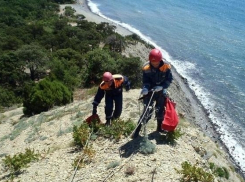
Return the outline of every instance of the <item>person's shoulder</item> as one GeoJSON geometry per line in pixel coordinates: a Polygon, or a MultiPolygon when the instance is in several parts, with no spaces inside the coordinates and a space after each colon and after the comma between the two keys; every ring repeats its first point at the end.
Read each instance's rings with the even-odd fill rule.
{"type": "Polygon", "coordinates": [[[143,64],[145,65],[142,66],[142,70],[145,71],[150,70],[150,62],[149,61],[143,64]]]}
{"type": "Polygon", "coordinates": [[[169,64],[166,60],[162,60],[163,64],[162,65],[159,69],[160,71],[165,72],[166,72],[166,71],[171,69],[171,67],[170,62],[169,64]]]}

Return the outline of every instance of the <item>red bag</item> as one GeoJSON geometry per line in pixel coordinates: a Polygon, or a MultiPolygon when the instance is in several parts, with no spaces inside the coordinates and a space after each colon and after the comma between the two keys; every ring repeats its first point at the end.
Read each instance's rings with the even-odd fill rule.
{"type": "Polygon", "coordinates": [[[166,131],[171,132],[169,131],[174,131],[178,124],[179,120],[177,113],[175,109],[176,103],[172,102],[167,96],[165,104],[166,108],[164,118],[162,122],[161,128],[166,131]]]}
{"type": "Polygon", "coordinates": [[[88,124],[90,124],[94,121],[99,122],[97,123],[101,123],[101,121],[98,115],[99,114],[95,114],[90,116],[85,120],[88,124]]]}

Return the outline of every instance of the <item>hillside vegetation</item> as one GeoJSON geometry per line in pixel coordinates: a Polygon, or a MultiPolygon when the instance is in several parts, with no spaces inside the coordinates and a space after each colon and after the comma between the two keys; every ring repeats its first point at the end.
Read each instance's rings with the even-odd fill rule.
{"type": "Polygon", "coordinates": [[[4,110],[8,107],[18,104],[25,106],[24,113],[27,115],[37,114],[43,111],[47,111],[56,105],[63,105],[72,102],[72,94],[75,89],[89,87],[96,85],[101,81],[101,76],[105,70],[114,73],[126,74],[131,79],[132,87],[136,87],[140,85],[140,79],[139,75],[140,69],[142,63],[138,57],[124,57],[121,53],[128,43],[136,43],[141,39],[136,35],[132,35],[127,37],[123,37],[115,32],[115,27],[104,22],[97,24],[84,20],[84,16],[80,15],[74,15],[74,9],[67,7],[63,16],[58,14],[60,6],[56,3],[63,3],[63,1],[48,1],[44,0],[40,1],[34,0],[30,2],[23,0],[15,1],[1,1],[0,6],[1,14],[0,18],[1,22],[0,39],[0,109],[4,110]],[[52,88],[59,90],[58,94],[52,91],[52,88]],[[50,95],[49,93],[53,93],[53,97],[49,101],[50,95]],[[76,23],[76,26],[71,26],[71,22],[76,23]]]}
{"type": "Polygon", "coordinates": [[[39,1],[13,0],[10,1],[0,1],[1,22],[0,37],[0,106],[1,111],[0,116],[0,181],[31,181],[84,181],[88,182],[103,181],[119,182],[148,181],[160,182],[165,181],[201,181],[205,182],[216,181],[244,181],[230,161],[229,157],[219,145],[209,138],[207,134],[211,134],[212,128],[205,123],[206,130],[202,131],[194,126],[199,123],[204,124],[205,116],[202,109],[189,93],[183,78],[175,74],[175,79],[169,89],[170,95],[177,103],[177,110],[180,118],[180,122],[176,132],[171,135],[160,134],[156,131],[156,122],[153,116],[146,127],[146,137],[142,132],[140,137],[134,140],[130,138],[130,133],[137,122],[144,106],[138,100],[140,89],[136,89],[141,85],[141,63],[146,60],[151,46],[146,44],[135,34],[125,37],[115,33],[115,27],[105,23],[97,24],[85,21],[82,15],[74,15],[74,9],[67,7],[64,15],[58,15],[59,8],[58,3],[71,3],[74,1],[43,0],[39,1]],[[121,118],[113,123],[113,127],[105,128],[103,124],[105,120],[103,99],[97,110],[102,123],[98,128],[87,126],[84,121],[91,114],[93,97],[102,74],[106,70],[116,73],[126,74],[132,83],[132,89],[128,92],[124,92],[123,112],[121,118]]]}

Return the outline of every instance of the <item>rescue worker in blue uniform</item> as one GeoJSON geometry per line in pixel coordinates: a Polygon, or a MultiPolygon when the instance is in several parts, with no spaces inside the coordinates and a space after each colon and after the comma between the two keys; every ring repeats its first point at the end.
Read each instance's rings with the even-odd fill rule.
{"type": "Polygon", "coordinates": [[[93,105],[93,109],[92,114],[97,114],[97,107],[100,103],[103,97],[105,96],[105,109],[106,121],[106,125],[111,125],[111,121],[115,119],[119,118],[122,112],[123,96],[123,87],[124,85],[127,92],[130,88],[130,82],[127,77],[119,74],[112,75],[110,72],[105,72],[103,75],[103,79],[94,98],[93,105]],[[115,103],[115,108],[113,112],[114,105],[115,103]]]}
{"type": "MultiPolygon", "coordinates": [[[[149,61],[143,65],[143,89],[142,87],[141,95],[142,95],[147,97],[143,97],[144,109],[145,112],[146,106],[150,105],[148,106],[153,106],[153,102],[155,101],[155,112],[157,120],[157,130],[158,132],[162,132],[161,126],[164,116],[164,109],[167,90],[166,90],[169,86],[171,83],[173,78],[172,75],[171,71],[171,67],[162,56],[161,50],[157,49],[152,49],[149,54],[149,61]],[[151,103],[148,102],[150,101],[151,95],[153,90],[154,90],[154,94],[152,98],[151,103]]],[[[139,136],[139,133],[142,125],[142,121],[136,129],[135,132],[132,137],[135,138],[139,136]]],[[[148,122],[149,121],[151,117],[148,117],[146,122],[148,122]]],[[[140,122],[142,117],[143,117],[143,113],[139,121],[140,122]]]]}

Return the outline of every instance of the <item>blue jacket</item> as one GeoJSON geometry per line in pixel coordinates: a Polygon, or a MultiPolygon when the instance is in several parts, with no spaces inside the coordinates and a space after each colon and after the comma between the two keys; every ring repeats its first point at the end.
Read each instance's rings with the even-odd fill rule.
{"type": "Polygon", "coordinates": [[[143,66],[143,88],[147,88],[149,90],[156,86],[161,86],[164,88],[162,89],[167,89],[172,81],[173,79],[171,69],[171,65],[163,61],[161,61],[159,66],[158,68],[154,68],[154,67],[150,65],[150,62],[145,63],[143,66]]]}
{"type": "Polygon", "coordinates": [[[127,92],[130,88],[130,82],[127,77],[119,74],[112,75],[113,77],[113,82],[111,86],[109,86],[103,81],[102,81],[94,98],[94,100],[92,104],[97,106],[101,101],[105,94],[108,96],[112,96],[121,95],[123,90],[123,85],[124,85],[127,92]]]}

